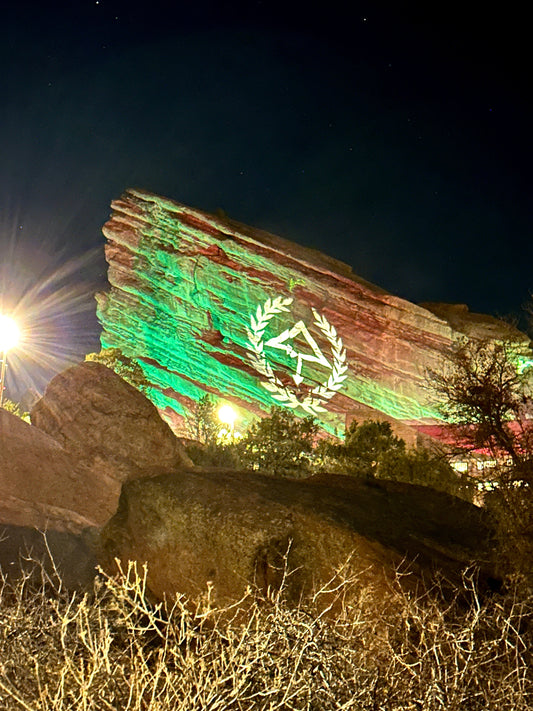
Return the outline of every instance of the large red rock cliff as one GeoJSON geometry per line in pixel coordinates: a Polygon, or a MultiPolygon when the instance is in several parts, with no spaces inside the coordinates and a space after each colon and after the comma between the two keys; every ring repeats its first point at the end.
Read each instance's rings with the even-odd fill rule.
{"type": "Polygon", "coordinates": [[[263,415],[277,402],[293,408],[298,415],[314,414],[328,431],[341,430],[353,418],[381,417],[392,421],[405,437],[405,426],[438,419],[436,404],[427,380],[427,370],[440,368],[443,355],[459,337],[476,335],[476,326],[487,322],[481,317],[431,305],[426,309],[395,296],[355,275],[349,266],[316,251],[235,222],[223,216],[214,216],[141,190],[128,190],[112,204],[113,214],[104,227],[110,290],[98,296],[98,316],[103,328],[102,345],[119,348],[139,361],[153,388],[149,395],[177,431],[181,429],[192,404],[207,392],[237,408],[243,428],[253,415],[263,415]]]}

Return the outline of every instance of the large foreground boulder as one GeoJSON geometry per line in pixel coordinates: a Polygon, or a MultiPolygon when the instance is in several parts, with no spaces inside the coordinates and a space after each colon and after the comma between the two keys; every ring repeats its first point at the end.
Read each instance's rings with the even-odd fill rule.
{"type": "Polygon", "coordinates": [[[37,402],[31,412],[31,423],[52,437],[93,471],[121,482],[138,477],[144,477],[171,471],[178,466],[190,463],[181,445],[166,423],[162,420],[156,408],[146,397],[111,370],[98,362],[85,362],[68,369],[56,376],[49,384],[42,399],[37,402]]]}
{"type": "Polygon", "coordinates": [[[339,475],[322,475],[306,481],[279,479],[254,473],[216,470],[190,472],[182,471],[154,478],[128,482],[123,488],[119,509],[102,533],[102,560],[112,570],[116,557],[126,566],[129,559],[148,566],[148,587],[157,598],[178,593],[193,595],[203,591],[209,582],[220,599],[235,599],[251,584],[263,589],[279,585],[286,567],[291,573],[287,579],[289,591],[294,597],[326,581],[349,559],[347,571],[358,576],[361,584],[369,582],[382,587],[395,578],[395,567],[408,562],[417,579],[437,567],[449,578],[457,580],[462,569],[474,560],[489,564],[491,531],[483,511],[459,499],[421,487],[389,482],[370,483],[339,475]]]}

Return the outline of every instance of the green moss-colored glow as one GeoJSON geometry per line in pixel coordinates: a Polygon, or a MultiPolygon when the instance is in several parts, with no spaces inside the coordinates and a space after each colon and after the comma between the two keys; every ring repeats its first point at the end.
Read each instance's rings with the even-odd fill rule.
{"type": "MultiPolygon", "coordinates": [[[[248,355],[250,316],[269,299],[279,296],[294,298],[289,312],[277,314],[269,320],[264,332],[263,342],[302,319],[312,331],[313,319],[310,305],[295,298],[297,287],[306,284],[304,276],[294,272],[294,265],[269,260],[232,236],[214,236],[201,227],[190,226],[177,206],[164,200],[143,196],[139,203],[146,216],[126,278],[111,278],[111,291],[99,300],[98,317],[103,327],[102,342],[103,347],[118,347],[139,361],[153,386],[149,396],[159,408],[169,407],[186,416],[185,400],[199,400],[206,390],[228,399],[235,398],[243,408],[248,402],[251,412],[267,412],[276,401],[262,383],[266,379],[250,366],[248,355]]],[[[382,376],[373,378],[350,361],[347,377],[339,393],[398,419],[439,418],[436,409],[420,398],[421,381],[410,387],[395,387],[382,376]]],[[[267,354],[273,369],[291,387],[295,361],[287,352],[271,348],[267,354]]],[[[328,431],[343,429],[345,413],[336,411],[335,396],[326,405],[330,410],[319,417],[328,431]]],[[[306,363],[304,373],[310,388],[327,382],[328,372],[322,365],[306,363]]],[[[314,335],[327,358],[332,359],[330,346],[315,326],[314,335]]],[[[315,286],[324,304],[328,301],[327,284],[315,286]]]]}

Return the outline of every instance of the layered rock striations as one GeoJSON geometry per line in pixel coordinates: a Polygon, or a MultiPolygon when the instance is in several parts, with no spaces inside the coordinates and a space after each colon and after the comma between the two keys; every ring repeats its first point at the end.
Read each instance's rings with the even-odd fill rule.
{"type": "Polygon", "coordinates": [[[292,407],[298,415],[317,416],[327,431],[341,430],[349,419],[377,416],[408,425],[439,418],[427,380],[427,368],[439,368],[443,355],[460,334],[438,309],[428,310],[392,295],[354,275],[350,267],[323,254],[219,216],[214,216],[140,190],[128,190],[112,204],[113,214],[104,227],[110,290],[98,296],[98,316],[102,326],[102,346],[119,348],[138,360],[151,384],[150,397],[176,431],[181,429],[192,406],[206,392],[237,407],[243,426],[254,415],[264,415],[275,403],[292,407]]]}

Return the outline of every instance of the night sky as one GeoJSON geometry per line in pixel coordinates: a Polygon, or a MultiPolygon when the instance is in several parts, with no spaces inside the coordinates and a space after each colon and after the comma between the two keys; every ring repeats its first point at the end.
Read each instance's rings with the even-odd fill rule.
{"type": "Polygon", "coordinates": [[[99,347],[93,292],[105,287],[102,226],[109,216],[110,202],[128,187],[140,187],[210,212],[221,208],[234,219],[324,251],[350,264],[357,274],[408,300],[464,302],[474,311],[498,315],[519,314],[533,287],[531,168],[533,155],[528,23],[509,6],[475,15],[449,5],[406,10],[393,2],[330,3],[251,2],[126,2],[77,0],[68,4],[12,2],[0,17],[0,243],[1,247],[0,310],[14,308],[23,322],[28,348],[19,358],[19,391],[31,384],[40,390],[50,374],[99,347]]]}

